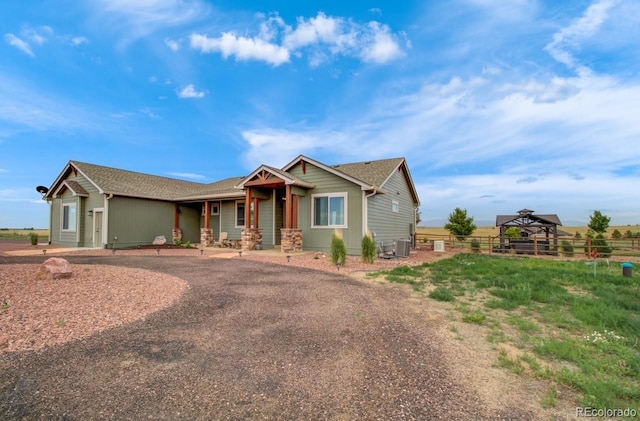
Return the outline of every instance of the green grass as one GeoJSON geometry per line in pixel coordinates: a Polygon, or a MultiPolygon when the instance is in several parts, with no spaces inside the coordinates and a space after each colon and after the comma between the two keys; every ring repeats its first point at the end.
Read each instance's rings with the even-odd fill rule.
{"type": "Polygon", "coordinates": [[[18,229],[0,228],[0,241],[29,241],[31,233],[34,233],[38,235],[38,241],[42,242],[48,240],[48,230],[44,229],[18,229]]]}
{"type": "Polygon", "coordinates": [[[463,322],[481,325],[486,331],[486,337],[496,347],[501,343],[510,343],[523,353],[519,358],[508,358],[504,352],[499,355],[497,365],[520,375],[524,373],[549,382],[549,392],[541,401],[542,406],[557,406],[557,385],[567,386],[579,393],[580,405],[601,408],[630,407],[640,411],[640,281],[637,274],[632,277],[623,277],[619,264],[601,262],[594,277],[593,267],[580,260],[567,261],[521,257],[490,256],[470,253],[416,267],[400,267],[388,272],[381,272],[389,282],[420,283],[435,285],[428,298],[453,303],[463,322]]]}

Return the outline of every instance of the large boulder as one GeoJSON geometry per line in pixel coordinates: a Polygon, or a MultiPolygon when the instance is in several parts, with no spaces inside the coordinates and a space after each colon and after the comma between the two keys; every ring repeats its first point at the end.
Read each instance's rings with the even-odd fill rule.
{"type": "Polygon", "coordinates": [[[155,238],[152,243],[154,245],[165,245],[167,241],[165,236],[161,235],[155,238]]]}
{"type": "Polygon", "coordinates": [[[70,278],[73,274],[73,270],[71,264],[66,260],[62,258],[58,258],[54,257],[48,259],[42,264],[38,273],[38,279],[53,279],[70,278]]]}

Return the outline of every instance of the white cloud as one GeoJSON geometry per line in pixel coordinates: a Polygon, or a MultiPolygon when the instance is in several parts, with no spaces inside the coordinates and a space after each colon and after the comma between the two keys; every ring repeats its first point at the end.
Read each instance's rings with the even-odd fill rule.
{"type": "Polygon", "coordinates": [[[97,0],[91,4],[98,6],[94,8],[95,19],[100,21],[101,25],[118,33],[122,38],[120,46],[124,46],[131,42],[164,28],[180,26],[202,19],[208,15],[211,7],[205,1],[199,0],[139,0],[135,1],[125,0],[97,0]]]}
{"type": "Polygon", "coordinates": [[[165,45],[170,49],[175,52],[179,50],[180,49],[180,45],[179,42],[176,41],[168,38],[165,38],[164,43],[165,41],[165,45]]]}
{"type": "Polygon", "coordinates": [[[185,99],[188,98],[202,98],[207,94],[203,91],[197,91],[194,86],[193,84],[190,84],[178,91],[178,97],[185,99]]]}
{"type": "Polygon", "coordinates": [[[362,52],[362,58],[366,61],[381,63],[385,63],[406,56],[392,35],[388,26],[379,24],[378,22],[370,22],[369,27],[372,37],[367,46],[365,46],[362,52]]]}
{"type": "Polygon", "coordinates": [[[77,37],[72,37],[70,40],[70,44],[75,47],[75,46],[79,46],[84,44],[88,44],[89,43],[89,39],[83,36],[75,36],[77,37]]]}
{"type": "Polygon", "coordinates": [[[26,54],[32,57],[36,57],[30,45],[25,41],[17,37],[14,34],[8,33],[4,35],[6,42],[10,45],[17,48],[26,54]]]}
{"type": "Polygon", "coordinates": [[[226,58],[233,55],[238,60],[257,60],[264,61],[273,65],[278,66],[289,61],[289,52],[287,49],[258,38],[239,37],[231,33],[225,32],[218,38],[210,38],[206,36],[197,34],[192,34],[190,39],[192,48],[199,49],[202,53],[219,52],[226,58]]]}
{"type": "Polygon", "coordinates": [[[371,22],[363,25],[341,17],[332,17],[320,12],[316,16],[308,19],[301,17],[297,19],[295,27],[288,26],[281,17],[276,15],[267,18],[263,16],[256,36],[239,36],[232,32],[223,32],[220,37],[213,38],[206,35],[195,33],[190,38],[191,47],[205,53],[217,52],[226,57],[233,56],[240,60],[254,60],[263,61],[276,66],[289,62],[291,56],[302,57],[304,53],[308,54],[309,63],[314,67],[339,55],[356,57],[368,62],[383,63],[402,58],[405,54],[398,42],[398,35],[392,33],[388,26],[377,22],[371,22]]]}
{"type": "Polygon", "coordinates": [[[591,71],[587,67],[577,63],[571,51],[579,48],[580,42],[595,35],[599,29],[607,19],[609,10],[617,3],[613,0],[601,0],[589,6],[581,18],[576,19],[573,23],[554,34],[553,39],[545,48],[555,60],[566,65],[570,68],[577,70],[580,73],[588,73],[591,71]]]}
{"type": "Polygon", "coordinates": [[[46,43],[51,35],[53,35],[53,29],[48,26],[43,26],[36,28],[31,27],[27,26],[21,30],[21,35],[32,43],[38,45],[42,45],[46,43]]]}

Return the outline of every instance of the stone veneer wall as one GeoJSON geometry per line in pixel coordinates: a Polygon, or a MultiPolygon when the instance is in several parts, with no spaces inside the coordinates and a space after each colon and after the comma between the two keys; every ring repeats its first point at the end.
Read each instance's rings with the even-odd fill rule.
{"type": "Polygon", "coordinates": [[[214,239],[213,229],[209,228],[201,228],[200,231],[200,241],[201,247],[210,247],[213,245],[214,239]]]}
{"type": "Polygon", "coordinates": [[[262,234],[263,230],[254,228],[246,228],[242,230],[241,239],[241,250],[253,250],[257,248],[262,248],[262,234]],[[255,246],[260,245],[257,247],[255,246]]]}
{"type": "Polygon", "coordinates": [[[281,251],[283,252],[302,251],[303,239],[302,230],[298,229],[290,229],[283,228],[281,231],[281,251]]]}
{"type": "Polygon", "coordinates": [[[181,228],[173,228],[172,231],[172,244],[175,244],[177,240],[178,241],[182,241],[183,236],[183,232],[181,228]]]}

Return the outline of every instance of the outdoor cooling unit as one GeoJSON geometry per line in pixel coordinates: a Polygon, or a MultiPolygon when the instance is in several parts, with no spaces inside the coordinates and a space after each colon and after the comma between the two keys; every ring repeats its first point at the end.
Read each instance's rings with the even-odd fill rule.
{"type": "Polygon", "coordinates": [[[434,247],[433,247],[435,252],[445,252],[445,245],[444,241],[440,240],[436,240],[435,242],[434,240],[434,247]]]}
{"type": "Polygon", "coordinates": [[[395,255],[398,257],[409,257],[411,244],[410,240],[395,240],[395,255]]]}

